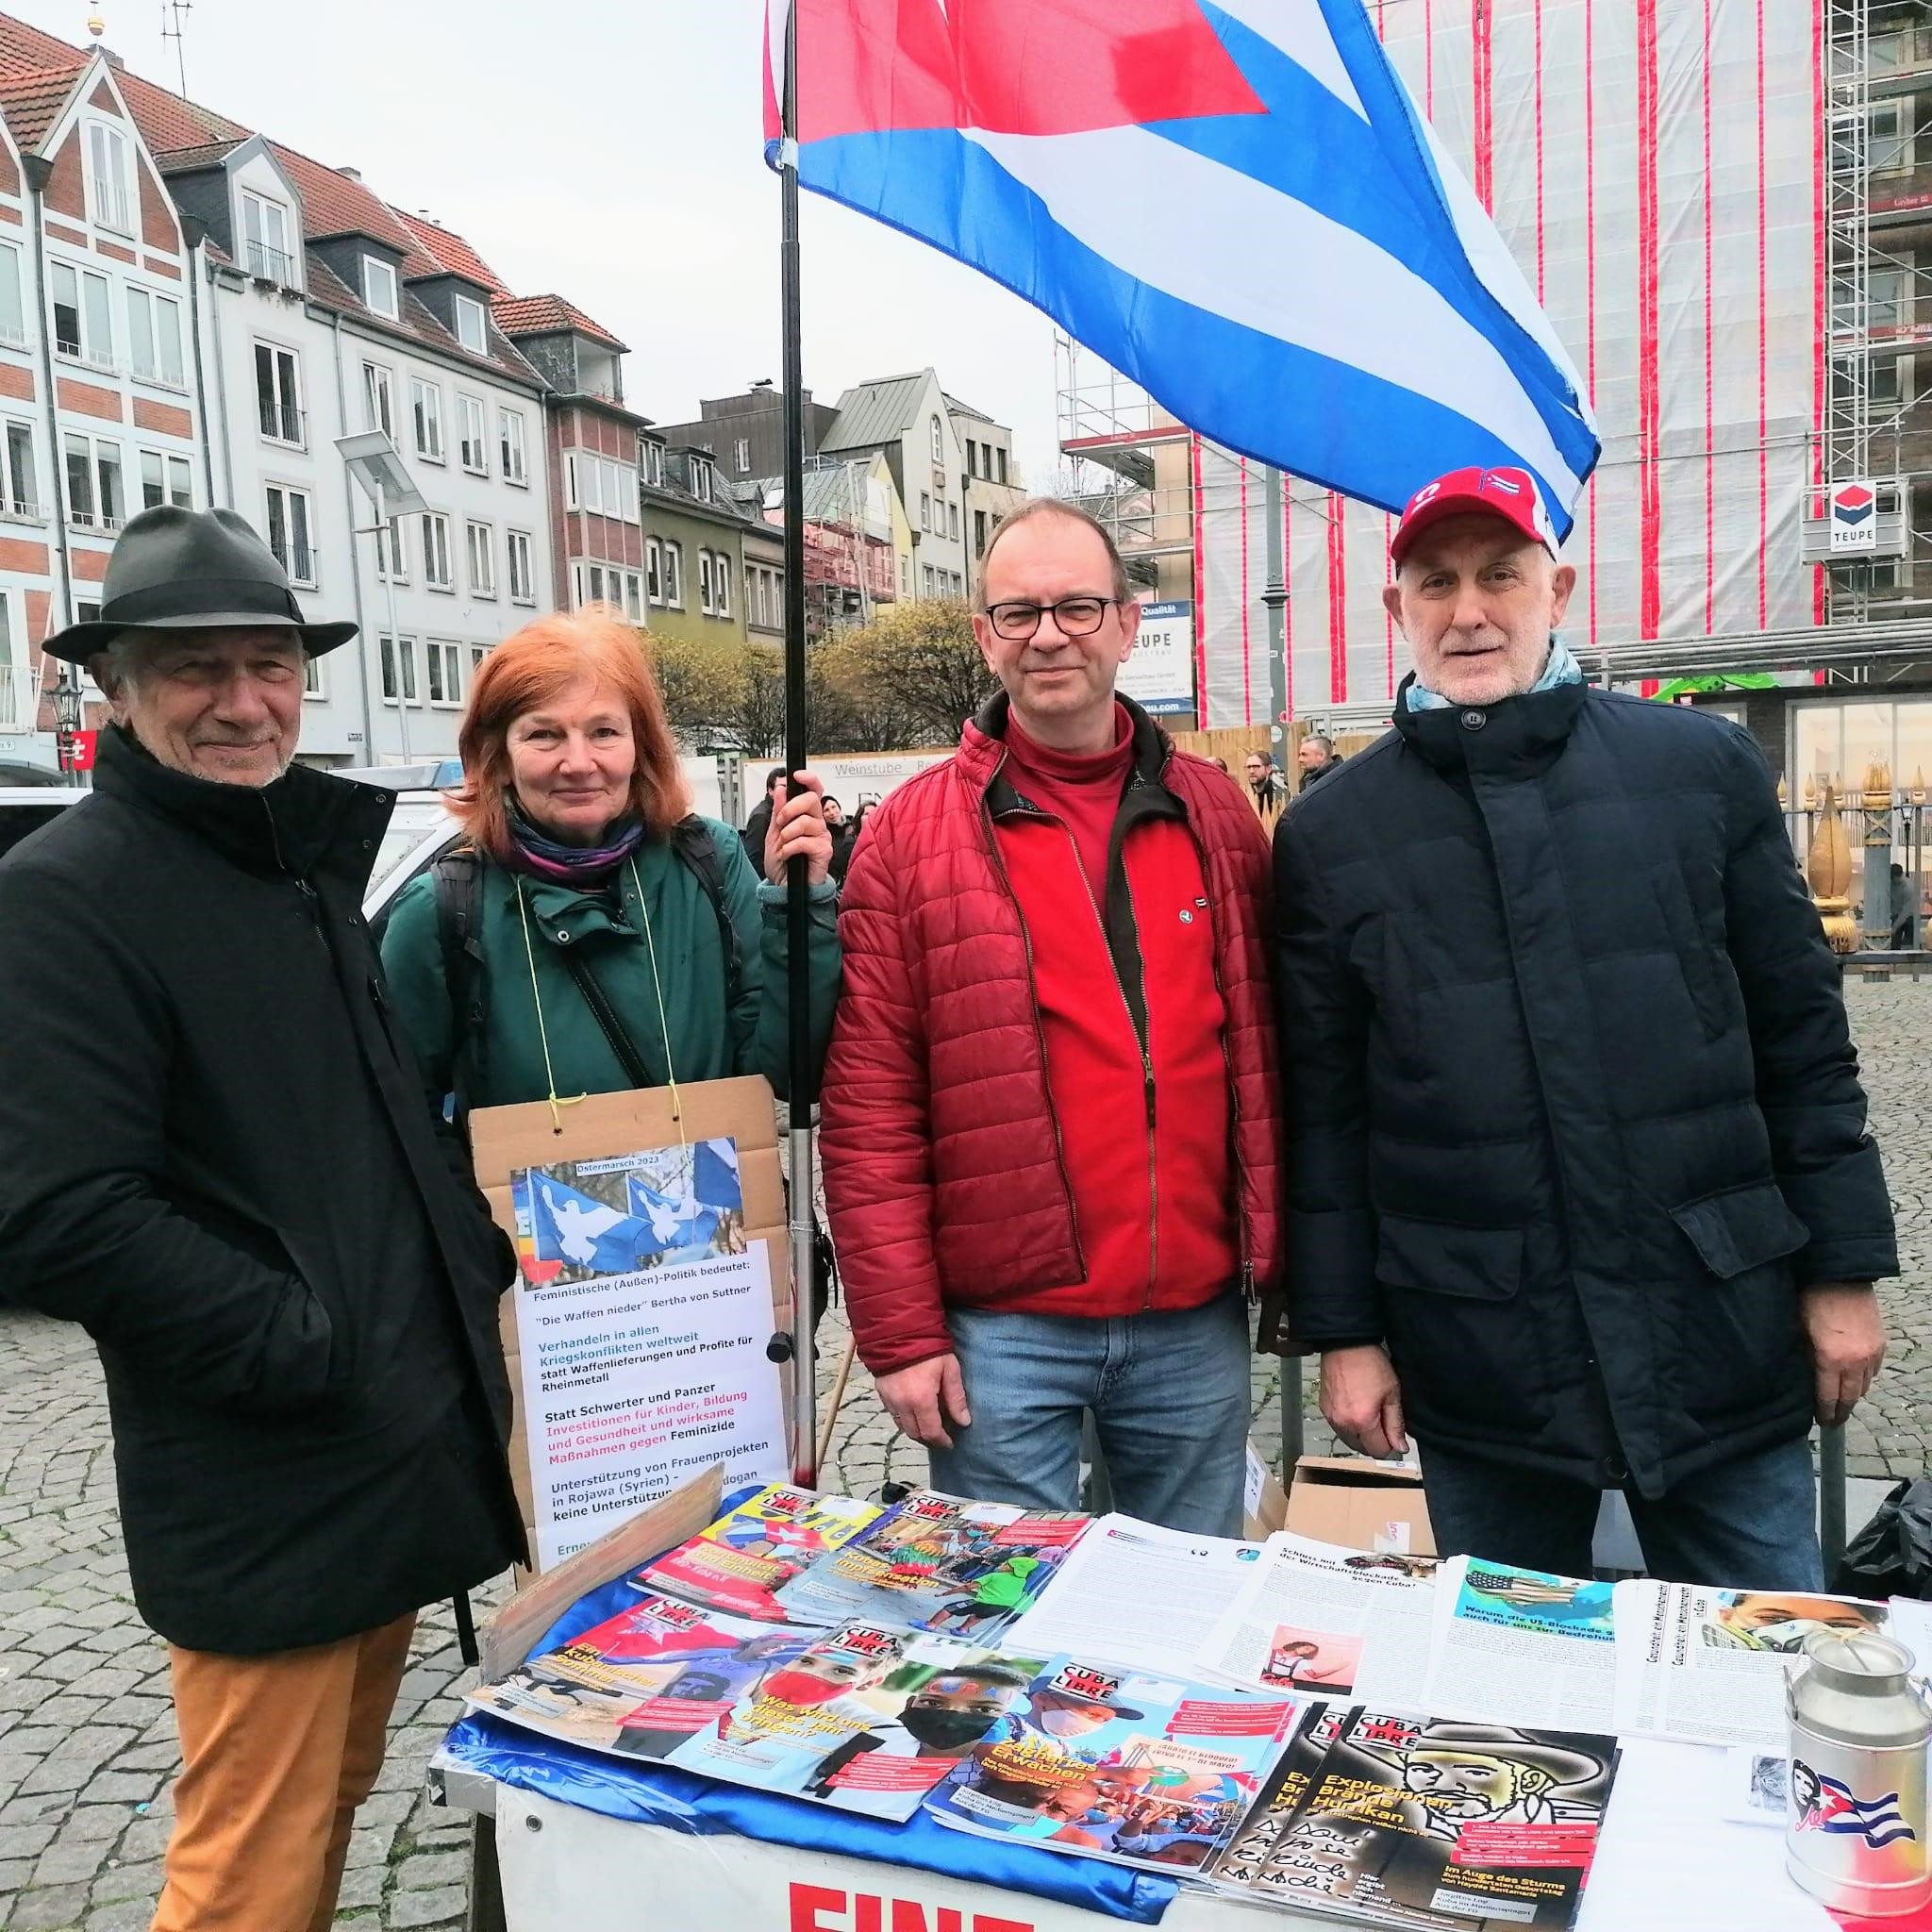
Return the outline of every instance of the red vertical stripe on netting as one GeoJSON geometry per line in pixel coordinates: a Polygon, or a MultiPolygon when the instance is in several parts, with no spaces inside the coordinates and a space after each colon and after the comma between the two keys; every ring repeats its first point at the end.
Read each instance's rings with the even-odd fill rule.
{"type": "MultiPolygon", "coordinates": [[[[1584,0],[1584,63],[1587,350],[1586,374],[1591,408],[1595,408],[1597,360],[1594,111],[1594,0],[1584,0]]],[[[1594,479],[1589,488],[1587,511],[1589,552],[1588,618],[1590,641],[1596,642],[1598,600],[1597,490],[1594,479]]]]}
{"type": "Polygon", "coordinates": [[[1638,67],[1639,335],[1640,634],[1643,639],[1657,636],[1660,625],[1660,479],[1658,467],[1659,407],[1659,330],[1657,134],[1658,89],[1657,0],[1637,0],[1638,67]]]}
{"type": "MultiPolygon", "coordinates": [[[[1760,631],[1768,626],[1767,550],[1769,532],[1768,473],[1768,328],[1766,149],[1765,117],[1761,110],[1757,115],[1757,339],[1759,540],[1757,547],[1757,624],[1760,631]]],[[[1766,64],[1765,0],[1757,0],[1756,14],[1756,92],[1753,99],[1763,102],[1766,64]]]]}
{"type": "Polygon", "coordinates": [[[1473,62],[1474,167],[1474,186],[1476,196],[1485,209],[1493,212],[1492,151],[1493,147],[1492,46],[1490,9],[1492,0],[1472,0],[1472,57],[1473,62]]]}
{"type": "Polygon", "coordinates": [[[1543,0],[1535,0],[1534,14],[1534,117],[1535,138],[1537,281],[1539,303],[1543,302],[1545,295],[1545,216],[1544,198],[1545,177],[1543,52],[1543,0]]]}
{"type": "MultiPolygon", "coordinates": [[[[1814,441],[1811,481],[1821,485],[1824,478],[1824,432],[1825,417],[1827,368],[1827,265],[1824,110],[1823,96],[1824,50],[1824,0],[1813,0],[1812,19],[1813,134],[1814,253],[1814,441]]],[[[1813,625],[1824,625],[1827,615],[1826,572],[1824,566],[1813,566],[1813,625]]]]}
{"type": "Polygon", "coordinates": [[[1289,593],[1284,602],[1284,709],[1289,719],[1294,716],[1293,586],[1291,527],[1292,498],[1288,479],[1284,476],[1281,540],[1283,548],[1283,584],[1289,593]]]}
{"type": "Polygon", "coordinates": [[[1702,123],[1705,379],[1704,391],[1705,501],[1707,534],[1704,622],[1707,635],[1714,629],[1715,569],[1715,460],[1713,249],[1712,108],[1712,0],[1703,0],[1702,90],[1702,123]]]}
{"type": "Polygon", "coordinates": [[[1424,0],[1424,117],[1433,121],[1434,75],[1433,16],[1433,0],[1424,0]]]}
{"type": "Polygon", "coordinates": [[[1250,573],[1247,458],[1240,458],[1239,485],[1241,583],[1243,723],[1253,724],[1252,682],[1250,573]]]}
{"type": "Polygon", "coordinates": [[[1327,510],[1330,655],[1330,704],[1340,705],[1347,700],[1347,644],[1345,514],[1346,498],[1331,491],[1328,496],[1327,510]]]}
{"type": "Polygon", "coordinates": [[[1195,633],[1196,720],[1198,729],[1208,729],[1205,611],[1206,608],[1204,525],[1205,512],[1202,484],[1202,443],[1198,434],[1191,436],[1191,457],[1193,536],[1193,618],[1195,633]]]}

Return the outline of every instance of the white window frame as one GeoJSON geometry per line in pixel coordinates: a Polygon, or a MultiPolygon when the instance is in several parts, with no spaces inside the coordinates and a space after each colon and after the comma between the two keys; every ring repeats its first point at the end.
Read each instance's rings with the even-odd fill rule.
{"type": "Polygon", "coordinates": [[[433,591],[453,593],[457,589],[451,544],[450,518],[447,513],[428,511],[422,516],[425,587],[433,591]]]}
{"type": "Polygon", "coordinates": [[[942,467],[944,461],[942,433],[940,417],[935,412],[929,420],[930,460],[937,467],[942,467]]]}
{"type": "Polygon", "coordinates": [[[572,565],[573,608],[579,610],[605,601],[605,574],[607,566],[595,559],[576,559],[572,565]]]}
{"type": "Polygon", "coordinates": [[[417,638],[412,635],[394,635],[385,632],[378,635],[378,674],[383,704],[393,707],[401,703],[420,708],[422,685],[417,674],[417,638]]]}
{"type": "Polygon", "coordinates": [[[652,487],[663,488],[663,447],[648,439],[641,439],[641,470],[644,482],[652,487]]]}
{"type": "Polygon", "coordinates": [[[365,425],[368,429],[379,429],[395,441],[394,381],[392,369],[381,363],[365,359],[362,364],[365,425]]]}
{"type": "Polygon", "coordinates": [[[410,378],[410,411],[415,455],[423,460],[440,465],[446,461],[441,409],[442,393],[441,384],[413,375],[410,378]]]}
{"type": "Polygon", "coordinates": [[[682,544],[678,540],[665,539],[662,545],[662,575],[663,603],[665,608],[681,610],[685,608],[682,544]]]}
{"type": "Polygon", "coordinates": [[[63,430],[60,457],[60,477],[63,513],[71,527],[109,533],[121,527],[127,516],[126,468],[121,444],[113,439],[94,437],[83,431],[63,430]],[[71,500],[68,465],[75,443],[85,451],[85,471],[88,488],[88,505],[84,510],[76,510],[71,500]],[[103,486],[109,470],[114,475],[119,503],[118,515],[104,508],[108,492],[103,486]]]}
{"type": "Polygon", "coordinates": [[[949,501],[946,506],[947,511],[947,534],[950,541],[957,543],[960,539],[960,530],[959,508],[958,503],[949,501]]]}
{"type": "Polygon", "coordinates": [[[456,394],[458,438],[458,458],[461,467],[469,473],[483,475],[489,475],[489,458],[487,411],[484,400],[479,396],[458,390],[456,394]],[[475,435],[471,435],[471,421],[474,420],[475,435]]]}
{"type": "Polygon", "coordinates": [[[18,520],[43,522],[48,512],[38,497],[39,460],[33,424],[27,420],[10,417],[0,419],[0,515],[18,520]],[[25,465],[20,461],[24,451],[25,465]]]}
{"type": "Polygon", "coordinates": [[[644,606],[641,573],[634,569],[626,569],[622,573],[624,580],[624,611],[629,622],[641,625],[644,623],[644,606]]]}
{"type": "Polygon", "coordinates": [[[327,696],[323,658],[305,653],[304,701],[325,701],[327,696]]]}
{"type": "Polygon", "coordinates": [[[242,192],[243,268],[251,275],[290,287],[296,281],[296,258],[290,244],[290,209],[283,204],[245,189],[242,192]],[[276,231],[277,240],[268,239],[271,226],[276,231]],[[251,250],[260,250],[260,259],[254,258],[251,250]]]}
{"type": "Polygon", "coordinates": [[[86,130],[84,153],[89,216],[93,225],[126,237],[135,235],[139,193],[135,186],[133,151],[126,127],[115,123],[89,118],[84,124],[86,130]],[[113,179],[103,179],[103,162],[108,164],[113,179]]]}
{"type": "Polygon", "coordinates": [[[534,539],[532,533],[513,528],[506,528],[506,582],[508,598],[513,603],[530,605],[536,602],[534,568],[534,539]]]}
{"type": "Polygon", "coordinates": [[[698,555],[699,601],[701,613],[708,617],[715,614],[713,584],[714,571],[713,553],[706,548],[700,548],[698,555]]]}
{"type": "Polygon", "coordinates": [[[474,597],[493,600],[498,596],[494,547],[494,525],[486,520],[466,519],[466,554],[470,594],[474,597]]]}
{"type": "Polygon", "coordinates": [[[488,354],[488,312],[484,306],[471,297],[458,293],[453,296],[453,308],[457,325],[454,332],[460,346],[474,355],[484,356],[488,354]],[[466,318],[474,317],[475,341],[472,341],[464,326],[466,318]]]}
{"type": "Polygon", "coordinates": [[[303,391],[299,350],[258,337],[253,343],[257,363],[257,391],[260,436],[263,441],[296,448],[307,447],[307,424],[301,398],[303,391]],[[270,396],[264,399],[260,382],[260,358],[265,351],[270,358],[270,396]],[[291,425],[296,434],[291,438],[275,432],[291,425]],[[283,381],[285,358],[291,383],[285,390],[283,381]],[[275,432],[267,425],[271,420],[275,425],[275,432]]]}
{"type": "Polygon", "coordinates": [[[180,304],[176,299],[131,282],[126,285],[130,373],[140,380],[186,391],[185,349],[180,304]]]}
{"type": "Polygon", "coordinates": [[[528,488],[527,426],[523,411],[501,405],[498,410],[498,444],[503,481],[516,487],[528,488]]]}
{"type": "Polygon", "coordinates": [[[25,286],[22,271],[22,250],[13,244],[0,243],[0,343],[22,348],[28,346],[29,339],[25,325],[25,286]]]}
{"type": "Polygon", "coordinates": [[[464,687],[463,670],[464,649],[459,640],[425,639],[425,693],[428,706],[435,708],[455,709],[461,708],[464,687]],[[441,681],[443,695],[436,695],[436,686],[441,681]]]}
{"type": "Polygon", "coordinates": [[[714,466],[709,457],[693,453],[689,459],[690,484],[691,493],[700,501],[709,503],[715,501],[715,475],[714,466]]]}
{"type": "Polygon", "coordinates": [[[655,535],[645,541],[645,590],[647,604],[660,608],[664,605],[663,581],[662,542],[655,535]]]}
{"type": "Polygon", "coordinates": [[[716,616],[729,620],[733,614],[732,585],[733,570],[728,553],[714,553],[713,571],[713,590],[716,616]]]}
{"type": "Polygon", "coordinates": [[[365,253],[362,257],[361,292],[364,305],[371,312],[392,321],[400,321],[400,287],[396,268],[382,258],[365,253]],[[377,288],[386,288],[386,300],[377,300],[377,288]]]}
{"type": "Polygon", "coordinates": [[[168,502],[176,507],[193,508],[192,463],[187,457],[170,454],[166,458],[168,475],[168,502]]]}
{"type": "Polygon", "coordinates": [[[137,450],[143,508],[165,505],[191,509],[194,508],[192,464],[187,457],[149,447],[142,447],[137,450]],[[151,463],[156,474],[159,492],[151,504],[148,500],[148,476],[151,463]]]}
{"type": "Polygon", "coordinates": [[[264,485],[264,506],[263,537],[274,547],[272,533],[275,520],[274,498],[281,497],[281,515],[289,555],[283,561],[292,585],[312,589],[319,585],[313,541],[315,523],[311,492],[305,488],[272,482],[264,485]],[[296,517],[292,513],[294,505],[301,505],[300,521],[307,535],[308,568],[306,575],[300,568],[300,548],[295,541],[296,517]]]}
{"type": "Polygon", "coordinates": [[[60,342],[57,328],[55,347],[56,356],[105,373],[115,373],[110,282],[106,274],[57,258],[48,261],[49,307],[56,307],[53,294],[56,279],[63,273],[74,276],[76,345],[71,349],[60,342]],[[89,299],[96,295],[99,307],[97,314],[89,299]]]}
{"type": "Polygon", "coordinates": [[[377,557],[377,580],[406,585],[410,581],[407,523],[403,515],[399,513],[391,518],[387,534],[379,530],[375,534],[377,557]],[[393,556],[393,568],[390,562],[393,556]]]}
{"type": "Polygon", "coordinates": [[[748,438],[738,438],[735,442],[735,458],[737,471],[740,475],[747,475],[751,474],[750,441],[748,438]]]}
{"type": "Polygon", "coordinates": [[[929,492],[922,491],[920,497],[920,528],[924,531],[931,532],[932,500],[929,492]]]}

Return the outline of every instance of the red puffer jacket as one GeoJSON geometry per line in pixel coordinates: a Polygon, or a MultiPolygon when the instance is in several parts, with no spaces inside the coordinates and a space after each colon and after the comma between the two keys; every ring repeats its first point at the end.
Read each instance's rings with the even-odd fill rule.
{"type": "MultiPolygon", "coordinates": [[[[822,1142],[828,1208],[860,1354],[874,1374],[888,1374],[950,1350],[945,1305],[985,1307],[1080,1282],[1083,1272],[1073,1203],[1061,1161],[1021,907],[999,867],[987,796],[1004,761],[1005,698],[966,726],[958,755],[902,786],[869,819],[844,885],[841,927],[845,980],[824,1081],[822,1142]]],[[[1206,760],[1179,753],[1150,718],[1133,705],[1137,768],[1179,801],[1201,857],[1226,1015],[1241,1240],[1253,1293],[1274,1300],[1279,1265],[1282,1138],[1268,952],[1269,850],[1257,818],[1233,783],[1206,760]]]]}

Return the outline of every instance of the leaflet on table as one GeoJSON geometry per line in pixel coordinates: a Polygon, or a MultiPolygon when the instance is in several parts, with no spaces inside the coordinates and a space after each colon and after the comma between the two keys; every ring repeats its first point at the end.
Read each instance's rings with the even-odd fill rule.
{"type": "Polygon", "coordinates": [[[1038,1657],[1008,1659],[959,1640],[854,1622],[831,1632],[776,1628],[661,1597],[651,1597],[469,1696],[471,1707],[612,1756],[655,1760],[723,1780],[903,1823],[929,1790],[1017,1704],[1041,1665],[1038,1657]]]}
{"type": "Polygon", "coordinates": [[[784,1615],[792,1622],[831,1624],[856,1619],[995,1641],[1034,1602],[1092,1519],[1081,1514],[1028,1511],[1016,1507],[955,1499],[932,1491],[918,1491],[889,1509],[844,1546],[822,1557],[774,1593],[784,1615]]]}
{"type": "Polygon", "coordinates": [[[1608,1735],[1458,1723],[1357,1707],[1316,1723],[1301,1750],[1320,1749],[1319,1763],[1291,1772],[1287,1802],[1259,1808],[1213,1869],[1213,1882],[1236,1894],[1378,1924],[1443,1928],[1442,1932],[1527,1926],[1557,1932],[1574,1924],[1616,1772],[1617,1741],[1608,1735]]]}
{"type": "Polygon", "coordinates": [[[1437,1558],[1361,1553],[1283,1531],[1270,1536],[1245,1587],[1196,1657],[1208,1674],[1269,1690],[1293,1689],[1318,1695],[1354,1695],[1380,1705],[1414,1707],[1421,1700],[1429,1659],[1435,1610],[1437,1558]]]}
{"type": "Polygon", "coordinates": [[[1245,1587],[1263,1555],[1263,1544],[1172,1531],[1116,1513],[1097,1519],[1074,1550],[1039,1605],[1019,1621],[1004,1641],[1036,1655],[1068,1652],[1166,1675],[1196,1655],[1245,1587]]]}
{"type": "Polygon", "coordinates": [[[879,1506],[840,1496],[822,1495],[782,1484],[768,1484],[690,1541],[632,1575],[631,1587],[648,1593],[670,1593],[693,1603],[779,1624],[791,1621],[774,1593],[825,1553],[841,1547],[884,1513],[879,1506]]]}
{"type": "Polygon", "coordinates": [[[1434,1642],[1423,1707],[1442,1715],[1507,1724],[1549,1724],[1587,1731],[1614,1731],[1616,1670],[1611,1586],[1473,1557],[1456,1557],[1443,1564],[1439,1575],[1434,1642]]]}
{"type": "Polygon", "coordinates": [[[1059,1655],[1044,1664],[1027,1688],[1024,1703],[968,1754],[924,1805],[942,1824],[979,1835],[1168,1872],[1199,1872],[1227,1841],[1255,1800],[1274,1759],[1305,1715],[1305,1702],[1104,1666],[1059,1655]]]}
{"type": "MultiPolygon", "coordinates": [[[[1824,1628],[1891,1632],[1895,1610],[1887,1605],[1807,1592],[1715,1589],[1642,1580],[1616,1585],[1617,1660],[1616,1726],[1620,1731],[1781,1752],[1788,1733],[1783,1696],[1788,1660],[1799,1655],[1806,1636],[1824,1628]]],[[[1898,1636],[1925,1660],[1911,1606],[1898,1606],[1898,1636]]]]}

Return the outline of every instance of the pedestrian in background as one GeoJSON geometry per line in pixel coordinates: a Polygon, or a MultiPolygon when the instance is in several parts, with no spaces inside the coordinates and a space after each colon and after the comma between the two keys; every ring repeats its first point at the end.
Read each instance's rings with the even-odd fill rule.
{"type": "Polygon", "coordinates": [[[1332,740],[1323,733],[1310,733],[1301,741],[1296,754],[1300,775],[1300,790],[1307,791],[1314,783],[1339,770],[1343,761],[1337,753],[1332,740]]]}
{"type": "Polygon", "coordinates": [[[1574,588],[1528,472],[1456,472],[1420,491],[1393,535],[1388,608],[1415,655],[1388,734],[1285,814],[1275,835],[1282,1044],[1289,1064],[1289,1330],[1294,1344],[1322,1352],[1323,1413],[1351,1445],[1385,1457],[1416,1436],[1438,1547],[1587,1578],[1602,1491],[1625,1491],[1651,1574],[1690,1582],[1822,1587],[1808,1427],[1843,1423],[1881,1363],[1886,1335],[1872,1280],[1897,1273],[1892,1213],[1848,1033],[1838,972],[1795,862],[1770,773],[1750,734],[1717,714],[1591,690],[1557,633],[1574,588]]]}
{"type": "Polygon", "coordinates": [[[785,872],[794,854],[808,861],[810,1027],[822,1054],[841,977],[830,847],[816,777],[793,799],[774,773],[760,880],[731,827],[692,814],[660,692],[634,632],[616,612],[598,608],[537,620],[490,652],[473,682],[458,737],[466,782],[451,802],[467,833],[465,847],[403,890],[382,940],[396,1015],[437,1100],[453,1091],[465,1107],[526,1102],[762,1073],[783,1096],[789,1074],[785,872]]]}
{"type": "Polygon", "coordinates": [[[823,1141],[827,1201],[857,1345],[899,1428],[927,1447],[936,1487],[1054,1511],[1076,1508],[1082,1412],[1092,1411],[1119,1507],[1179,1530],[1239,1534],[1250,1400],[1249,1295],[1276,1274],[1279,1105],[1267,973],[1267,847],[1255,815],[1209,761],[1186,755],[1114,688],[1141,616],[1117,551],[1099,523],[1071,507],[1040,498],[1001,522],[983,560],[974,636],[1003,690],[965,729],[958,754],[901,785],[869,821],[847,878],[841,924],[847,977],[824,1079],[823,1141]]]}
{"type": "Polygon", "coordinates": [[[1285,780],[1267,753],[1257,750],[1248,754],[1244,765],[1247,789],[1257,809],[1264,816],[1271,816],[1285,803],[1287,795],[1285,780]]]}
{"type": "Polygon", "coordinates": [[[849,865],[851,849],[857,834],[857,825],[846,821],[841,803],[834,796],[827,794],[824,800],[824,821],[832,841],[830,874],[835,882],[841,884],[849,865]]]}
{"type": "Polygon", "coordinates": [[[128,522],[108,566],[99,622],[71,625],[45,649],[91,670],[112,705],[92,793],[0,860],[0,1009],[21,1022],[0,1030],[0,1297],[84,1325],[105,1370],[130,1579],[141,1614],[166,1641],[182,1757],[156,1932],[318,1932],[331,1924],[355,1809],[374,1786],[418,1607],[480,1584],[525,1557],[506,1453],[510,1402],[497,1335],[497,1299],[515,1269],[455,1139],[424,1108],[418,1074],[395,1041],[359,905],[394,795],[294,765],[308,661],[354,636],[353,623],[306,624],[275,558],[239,515],[156,507],[128,522]]]}
{"type": "Polygon", "coordinates": [[[769,773],[765,783],[764,797],[752,812],[741,836],[746,857],[751,860],[755,873],[762,874],[769,831],[774,808],[774,793],[786,778],[781,765],[769,773]]]}

